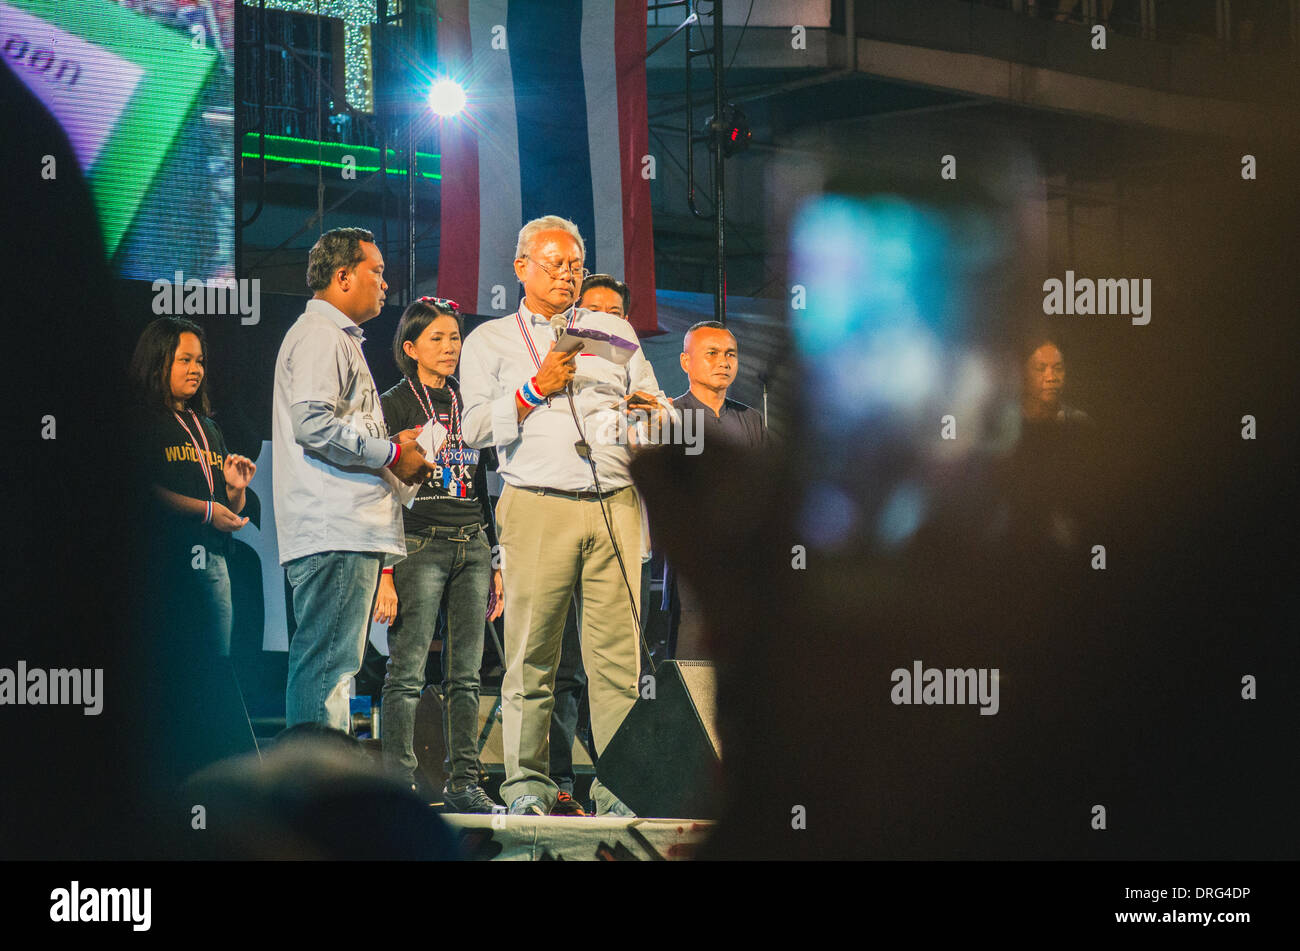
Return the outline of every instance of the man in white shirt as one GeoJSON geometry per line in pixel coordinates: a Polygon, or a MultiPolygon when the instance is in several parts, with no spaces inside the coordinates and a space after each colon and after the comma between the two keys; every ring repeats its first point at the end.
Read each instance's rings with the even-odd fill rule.
{"type": "Polygon", "coordinates": [[[409,429],[389,439],[376,387],[364,358],[360,324],[380,314],[387,286],[383,279],[383,259],[369,230],[341,227],[321,235],[308,256],[307,283],[315,295],[284,338],[276,362],[273,404],[273,486],[279,555],[291,585],[296,631],[290,643],[285,725],[316,721],[346,732],[349,726],[349,681],[360,670],[381,568],[406,556],[398,496],[402,484],[423,481],[432,471],[409,429]]]}
{"type": "MultiPolygon", "coordinates": [[[[576,308],[577,292],[584,276],[585,246],[575,224],[550,215],[528,222],[519,233],[514,269],[526,292],[516,314],[485,323],[468,336],[461,358],[464,439],[475,448],[496,447],[505,488],[497,508],[506,607],[505,628],[506,668],[502,691],[506,778],[500,791],[512,814],[584,814],[549,778],[549,736],[555,678],[566,616],[575,587],[581,585],[582,660],[587,671],[593,740],[599,755],[637,698],[641,637],[633,614],[640,611],[641,508],[628,471],[629,446],[608,434],[627,430],[612,423],[629,410],[655,411],[660,388],[629,323],[616,316],[576,308]],[[626,366],[586,353],[555,353],[556,323],[616,336],[637,346],[626,366]]],[[[619,801],[597,781],[591,789],[600,814],[621,809],[619,801]]]]}

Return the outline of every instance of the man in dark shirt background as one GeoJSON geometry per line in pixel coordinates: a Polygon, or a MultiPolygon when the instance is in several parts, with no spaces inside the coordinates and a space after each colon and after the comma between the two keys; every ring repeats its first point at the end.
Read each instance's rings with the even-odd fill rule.
{"type": "Polygon", "coordinates": [[[693,325],[685,334],[680,363],[689,380],[689,391],[673,400],[674,406],[681,413],[697,411],[699,424],[695,428],[704,447],[713,439],[725,439],[746,448],[758,448],[766,437],[761,415],[750,407],[725,396],[738,374],[738,345],[735,337],[718,321],[705,321],[693,325]]]}
{"type": "MultiPolygon", "coordinates": [[[[680,362],[688,377],[689,390],[673,400],[674,408],[680,413],[687,432],[692,432],[702,453],[714,442],[727,442],[746,449],[758,449],[767,438],[760,412],[725,395],[739,373],[738,344],[734,335],[720,322],[706,321],[694,324],[685,334],[680,362]],[[687,424],[686,414],[696,417],[687,424]]],[[[676,589],[679,604],[669,654],[676,659],[707,659],[704,619],[698,600],[688,586],[678,583],[670,568],[664,591],[668,599],[676,589]]]]}

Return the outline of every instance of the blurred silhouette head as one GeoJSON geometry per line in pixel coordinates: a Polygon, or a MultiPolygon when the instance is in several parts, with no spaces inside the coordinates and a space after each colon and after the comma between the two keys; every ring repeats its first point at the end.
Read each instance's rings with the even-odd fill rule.
{"type": "Polygon", "coordinates": [[[215,763],[192,777],[183,801],[204,803],[210,834],[204,843],[215,858],[348,860],[439,859],[455,858],[452,836],[436,814],[412,792],[386,774],[361,742],[346,734],[318,724],[300,724],[281,733],[265,755],[252,754],[215,763]]]}

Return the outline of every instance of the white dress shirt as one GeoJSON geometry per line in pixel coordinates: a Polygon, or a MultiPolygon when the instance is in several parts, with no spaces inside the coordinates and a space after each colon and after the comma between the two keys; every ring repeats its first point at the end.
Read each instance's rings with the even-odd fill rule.
{"type": "Polygon", "coordinates": [[[284,338],[276,361],[273,403],[272,473],[275,515],[280,563],[323,551],[386,552],[388,564],[405,556],[398,479],[385,467],[393,455],[378,394],[361,348],[364,338],[360,327],[333,305],[314,298],[284,338]]]}
{"type": "MultiPolygon", "coordinates": [[[[489,321],[468,334],[461,356],[461,388],[464,401],[463,429],[466,443],[477,448],[497,447],[500,477],[509,485],[541,487],[573,492],[596,490],[590,467],[574,447],[579,437],[567,396],[555,393],[549,403],[533,409],[521,425],[517,416],[516,391],[538,372],[515,315],[489,321]]],[[[625,367],[592,355],[576,356],[573,404],[597,465],[601,489],[606,492],[630,485],[628,446],[613,439],[618,416],[613,405],[634,391],[660,392],[655,375],[629,322],[612,315],[577,308],[573,326],[605,332],[637,344],[637,350],[625,367]]],[[[539,362],[556,339],[548,318],[533,313],[521,301],[519,313],[533,341],[539,362]]]]}

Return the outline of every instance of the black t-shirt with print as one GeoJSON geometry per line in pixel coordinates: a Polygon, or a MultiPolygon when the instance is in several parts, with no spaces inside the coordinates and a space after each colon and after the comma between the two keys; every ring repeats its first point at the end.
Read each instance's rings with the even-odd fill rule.
{"type": "MultiPolygon", "coordinates": [[[[200,421],[206,437],[213,482],[211,494],[191,438],[173,413],[160,411],[141,413],[135,421],[136,431],[133,442],[143,491],[151,493],[153,484],[180,495],[205,501],[211,498],[218,503],[229,506],[222,469],[227,451],[222,432],[212,420],[197,413],[184,412],[179,415],[203,449],[203,438],[195,427],[195,418],[200,421]]],[[[197,544],[221,554],[227,553],[231,534],[220,531],[210,524],[203,524],[201,518],[176,512],[154,496],[150,509],[156,515],[154,528],[164,536],[157,540],[182,557],[197,544]]]]}
{"type": "Polygon", "coordinates": [[[455,378],[449,378],[447,387],[435,389],[405,378],[380,397],[388,432],[395,433],[428,423],[430,405],[438,422],[449,430],[449,434],[432,463],[436,468],[432,478],[421,485],[413,505],[403,508],[404,530],[412,534],[435,526],[456,527],[477,523],[485,523],[490,544],[496,544],[486,480],[486,472],[495,466],[495,454],[491,449],[477,450],[466,445],[454,435],[460,429],[458,413],[464,408],[455,378]]]}

